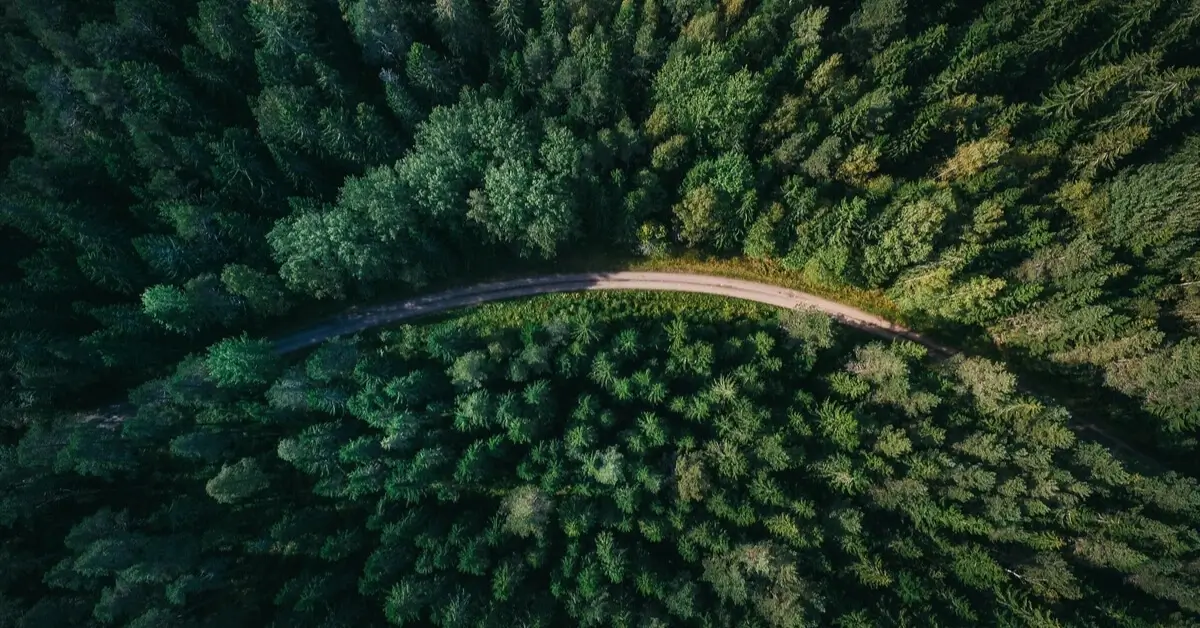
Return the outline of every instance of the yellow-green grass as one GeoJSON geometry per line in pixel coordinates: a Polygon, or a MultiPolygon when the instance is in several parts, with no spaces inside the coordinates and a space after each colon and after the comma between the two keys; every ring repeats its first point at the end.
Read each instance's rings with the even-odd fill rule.
{"type": "Polygon", "coordinates": [[[582,315],[603,319],[630,317],[637,318],[667,318],[684,314],[689,320],[708,323],[729,320],[770,318],[777,310],[767,305],[713,295],[666,292],[621,291],[617,292],[583,292],[550,294],[509,301],[482,304],[471,308],[444,313],[424,321],[414,321],[414,325],[428,324],[437,321],[452,321],[457,325],[464,325],[476,328],[484,332],[558,320],[570,320],[582,315]]]}
{"type": "Polygon", "coordinates": [[[899,307],[880,290],[869,290],[848,286],[815,282],[798,272],[786,269],[776,262],[738,258],[718,258],[694,256],[673,256],[664,258],[633,260],[627,264],[626,269],[633,270],[668,272],[683,272],[722,276],[765,283],[802,291],[858,308],[897,323],[905,323],[904,316],[899,307]]]}

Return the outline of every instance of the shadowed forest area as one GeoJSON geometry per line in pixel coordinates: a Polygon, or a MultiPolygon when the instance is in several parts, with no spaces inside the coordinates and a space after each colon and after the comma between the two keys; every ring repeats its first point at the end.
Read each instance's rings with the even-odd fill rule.
{"type": "Polygon", "coordinates": [[[0,390],[0,527],[0,625],[478,625],[528,616],[527,624],[1183,626],[1196,619],[1200,572],[1195,476],[1200,468],[1200,0],[761,0],[10,0],[0,5],[0,390]],[[554,320],[514,305],[526,320],[413,327],[320,347],[309,357],[281,359],[259,338],[319,307],[358,303],[519,268],[552,267],[579,252],[617,259],[694,255],[752,261],[831,290],[873,290],[912,326],[1004,358],[1012,368],[974,357],[936,365],[907,344],[874,345],[755,309],[659,311],[635,299],[583,301],[554,320]],[[1177,471],[1135,469],[1067,431],[1065,409],[1113,427],[1177,471]],[[127,421],[78,418],[128,397],[137,413],[127,421]],[[1059,402],[1025,396],[1008,369],[1062,395],[1059,402]]]}

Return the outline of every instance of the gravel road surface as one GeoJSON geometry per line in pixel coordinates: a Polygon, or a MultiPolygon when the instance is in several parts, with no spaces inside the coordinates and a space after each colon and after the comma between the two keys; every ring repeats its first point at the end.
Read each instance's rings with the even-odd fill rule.
{"type": "Polygon", "coordinates": [[[469,286],[411,299],[358,309],[337,316],[316,326],[276,339],[276,348],[281,353],[288,353],[318,344],[330,338],[349,334],[375,327],[489,302],[553,293],[593,290],[630,290],[702,293],[746,300],[784,308],[805,308],[825,313],[841,323],[887,338],[905,338],[921,344],[944,356],[953,355],[954,351],[908,329],[861,310],[807,293],[762,283],[708,275],[654,272],[615,272],[603,273],[549,275],[469,286]]]}

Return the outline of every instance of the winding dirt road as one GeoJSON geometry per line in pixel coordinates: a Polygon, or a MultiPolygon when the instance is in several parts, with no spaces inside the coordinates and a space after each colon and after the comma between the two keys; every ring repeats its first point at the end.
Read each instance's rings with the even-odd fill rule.
{"type": "Polygon", "coordinates": [[[921,344],[944,357],[956,352],[908,329],[861,310],[807,293],[768,284],[707,275],[657,272],[616,272],[602,273],[550,275],[476,285],[421,297],[347,312],[314,327],[276,339],[276,351],[285,354],[318,344],[330,338],[350,334],[370,328],[488,302],[545,294],[591,290],[633,290],[702,293],[746,300],[784,308],[803,308],[822,312],[842,323],[889,339],[905,338],[921,344]]]}

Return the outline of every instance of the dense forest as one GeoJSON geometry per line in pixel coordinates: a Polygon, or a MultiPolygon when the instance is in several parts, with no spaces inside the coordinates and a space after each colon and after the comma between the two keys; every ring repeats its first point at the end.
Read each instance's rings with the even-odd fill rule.
{"type": "Polygon", "coordinates": [[[6,409],[18,421],[55,405],[87,403],[166,371],[185,354],[245,328],[259,328],[314,299],[354,299],[582,249],[660,255],[684,250],[764,259],[821,283],[883,290],[912,321],[962,336],[981,334],[1047,372],[1130,396],[1131,427],[1174,449],[1196,447],[1200,399],[1200,146],[1194,116],[1200,89],[1200,4],[1193,0],[1053,0],[808,2],[804,0],[436,0],[418,3],[395,0],[10,0],[0,16],[0,117],[4,149],[0,159],[0,308],[6,409]]]}
{"type": "Polygon", "coordinates": [[[1002,365],[975,357],[932,363],[921,348],[903,340],[889,345],[838,333],[828,317],[807,313],[723,315],[719,308],[648,308],[636,298],[575,297],[513,315],[504,310],[323,345],[305,358],[283,361],[265,341],[234,337],[182,362],[173,375],[144,384],[133,394],[137,412],[119,426],[92,420],[33,430],[17,447],[3,450],[4,522],[21,532],[5,543],[0,624],[26,627],[82,625],[173,626],[762,626],[1188,626],[1200,612],[1200,486],[1190,478],[1134,472],[1100,445],[1076,439],[1062,409],[1022,395],[1002,365]]]}
{"type": "Polygon", "coordinates": [[[7,0],[0,4],[0,391],[0,626],[345,625],[1185,626],[1200,610],[1200,124],[1200,0],[336,0],[7,0]],[[870,343],[818,317],[710,302],[674,310],[640,298],[540,300],[506,319],[481,314],[330,343],[302,356],[277,356],[266,337],[333,309],[522,269],[554,269],[583,254],[610,261],[692,258],[745,261],[815,286],[883,298],[906,324],[968,354],[938,362],[910,343],[870,343]],[[1093,421],[1114,428],[1148,454],[1135,461],[1071,428],[1093,421]]]}

